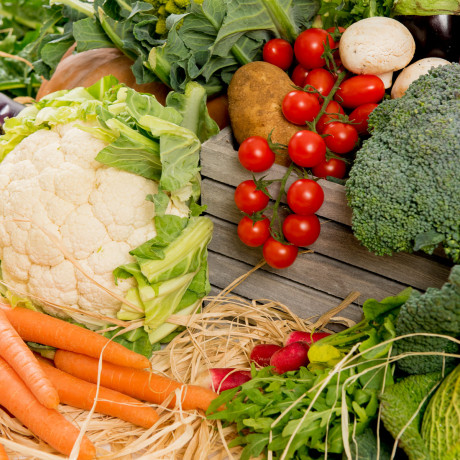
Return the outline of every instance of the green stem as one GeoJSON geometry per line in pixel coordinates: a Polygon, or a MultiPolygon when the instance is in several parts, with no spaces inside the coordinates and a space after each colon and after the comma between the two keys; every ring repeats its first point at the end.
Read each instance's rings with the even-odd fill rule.
{"type": "Polygon", "coordinates": [[[271,222],[270,223],[270,229],[272,234],[280,234],[274,228],[276,224],[280,221],[278,213],[279,206],[281,202],[282,197],[284,194],[287,181],[296,165],[291,162],[284,175],[281,181],[280,185],[280,189],[276,200],[274,205],[272,209],[273,213],[271,222]]]}
{"type": "Polygon", "coordinates": [[[19,24],[20,24],[34,30],[41,26],[42,24],[36,21],[30,20],[13,14],[0,8],[0,17],[4,17],[10,20],[13,20],[19,24]]]}
{"type": "Polygon", "coordinates": [[[71,8],[89,17],[93,17],[95,13],[94,14],[94,9],[92,4],[87,4],[82,2],[78,0],[50,0],[50,5],[56,4],[69,6],[71,8]]]}
{"type": "Polygon", "coordinates": [[[318,114],[312,123],[312,127],[315,133],[316,131],[317,133],[316,128],[317,123],[321,117],[325,112],[328,105],[332,100],[340,85],[347,73],[348,72],[344,71],[339,74],[335,83],[331,90],[327,96],[324,100],[320,110],[318,114]]]}

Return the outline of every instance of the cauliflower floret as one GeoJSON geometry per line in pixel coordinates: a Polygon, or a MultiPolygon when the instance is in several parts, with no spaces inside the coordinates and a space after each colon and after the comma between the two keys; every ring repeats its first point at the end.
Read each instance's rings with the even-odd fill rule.
{"type": "MultiPolygon", "coordinates": [[[[4,280],[9,288],[38,302],[42,299],[57,304],[114,317],[121,306],[120,301],[105,292],[79,270],[65,255],[63,249],[71,255],[89,276],[122,298],[132,285],[133,280],[121,280],[115,285],[112,272],[117,266],[134,261],[129,251],[155,236],[154,215],[154,204],[146,199],[146,195],[158,193],[157,183],[139,176],[100,164],[93,159],[106,144],[89,133],[80,129],[78,122],[37,131],[26,138],[11,151],[0,165],[0,255],[4,280]]],[[[63,316],[63,311],[44,306],[50,313],[63,316]]],[[[181,214],[177,208],[170,206],[170,213],[181,214]]],[[[78,314],[72,316],[77,320],[82,319],[78,314]]]]}

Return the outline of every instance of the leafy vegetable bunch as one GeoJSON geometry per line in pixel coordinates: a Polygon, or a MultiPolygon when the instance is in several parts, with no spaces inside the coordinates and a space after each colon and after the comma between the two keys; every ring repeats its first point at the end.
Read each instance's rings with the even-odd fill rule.
{"type": "Polygon", "coordinates": [[[48,0],[1,0],[0,5],[0,91],[6,92],[12,96],[29,96],[34,97],[41,82],[40,73],[33,67],[33,62],[38,60],[41,43],[50,34],[62,34],[66,20],[61,13],[61,7],[56,6],[50,7],[48,0]]]}
{"type": "MultiPolygon", "coordinates": [[[[184,94],[170,93],[165,108],[152,96],[139,93],[118,83],[113,77],[105,77],[90,88],[78,88],[56,92],[22,111],[18,117],[8,119],[4,126],[5,135],[0,138],[0,172],[5,179],[0,187],[3,220],[1,226],[0,251],[3,281],[10,291],[30,296],[50,314],[63,315],[62,311],[45,305],[46,301],[75,308],[67,316],[89,328],[99,328],[112,322],[119,325],[128,324],[115,319],[136,320],[137,329],[124,337],[129,342],[155,343],[173,331],[177,326],[163,324],[172,313],[186,313],[197,310],[201,299],[209,290],[206,247],[211,237],[212,225],[209,219],[199,215],[203,208],[196,203],[200,194],[199,157],[201,141],[217,133],[219,128],[207,113],[205,91],[197,84],[191,83],[184,94]],[[20,232],[27,241],[26,247],[16,237],[20,232]],[[26,270],[22,274],[17,271],[20,266],[26,270]]],[[[18,303],[14,295],[6,292],[12,304],[18,303]]]]}

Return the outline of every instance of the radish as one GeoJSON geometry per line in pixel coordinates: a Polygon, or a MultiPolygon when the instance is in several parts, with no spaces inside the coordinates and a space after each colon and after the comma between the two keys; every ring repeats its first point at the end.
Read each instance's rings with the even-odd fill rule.
{"type": "Polygon", "coordinates": [[[274,344],[260,344],[255,346],[251,352],[250,356],[250,360],[260,366],[265,367],[270,365],[270,359],[274,353],[282,348],[281,346],[274,344]]]}
{"type": "Polygon", "coordinates": [[[208,388],[219,393],[226,390],[234,388],[243,384],[251,379],[251,371],[236,370],[233,368],[212,368],[201,373],[196,379],[195,384],[196,385],[208,388]]]}
{"type": "Polygon", "coordinates": [[[316,342],[325,337],[331,334],[324,332],[317,332],[313,333],[302,331],[292,331],[288,336],[285,345],[288,345],[292,343],[300,341],[302,342],[306,342],[307,344],[311,344],[316,342]]]}
{"type": "Polygon", "coordinates": [[[289,371],[298,370],[300,367],[305,366],[309,363],[308,354],[309,346],[305,342],[299,341],[287,345],[274,353],[270,360],[270,365],[274,367],[274,372],[281,374],[289,371]]]}

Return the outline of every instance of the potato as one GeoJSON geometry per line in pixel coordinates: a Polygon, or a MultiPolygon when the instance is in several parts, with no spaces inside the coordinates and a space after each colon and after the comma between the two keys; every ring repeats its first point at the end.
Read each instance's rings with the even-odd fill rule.
{"type": "MultiPolygon", "coordinates": [[[[283,117],[281,107],[284,96],[294,89],[294,84],[283,70],[271,64],[261,61],[256,61],[243,66],[236,71],[228,88],[229,110],[231,124],[235,138],[239,144],[250,136],[258,135],[267,139],[271,131],[273,142],[287,145],[292,135],[304,128],[289,122],[283,117]]],[[[279,156],[276,161],[279,162],[279,156]]]]}

